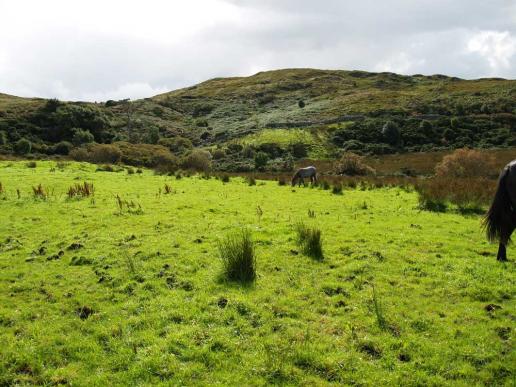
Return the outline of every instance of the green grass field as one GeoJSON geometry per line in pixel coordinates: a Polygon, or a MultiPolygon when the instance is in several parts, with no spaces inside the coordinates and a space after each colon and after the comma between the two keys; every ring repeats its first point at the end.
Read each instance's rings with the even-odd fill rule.
{"type": "Polygon", "coordinates": [[[234,178],[228,183],[196,176],[181,178],[155,175],[145,169],[142,174],[95,171],[96,166],[76,163],[37,162],[37,168],[28,168],[25,162],[1,162],[0,227],[0,385],[27,384],[122,385],[206,385],[266,385],[270,384],[311,385],[515,385],[514,330],[516,326],[514,248],[509,250],[512,261],[504,265],[495,260],[496,247],[487,243],[479,227],[480,216],[464,216],[452,211],[440,214],[418,211],[416,194],[396,188],[369,190],[345,190],[342,196],[316,188],[293,188],[268,181],[250,187],[242,178],[234,178]],[[216,248],[219,240],[243,227],[251,230],[257,253],[257,280],[251,285],[227,282],[221,278],[222,265],[216,248]],[[304,255],[296,244],[295,224],[300,221],[322,229],[324,260],[318,261],[304,255]],[[68,200],[66,193],[71,185],[84,182],[94,183],[94,197],[68,200]],[[34,199],[32,187],[41,184],[49,194],[48,199],[34,199]],[[119,206],[116,196],[131,206],[119,206]],[[165,183],[173,190],[165,194],[165,183]]]}

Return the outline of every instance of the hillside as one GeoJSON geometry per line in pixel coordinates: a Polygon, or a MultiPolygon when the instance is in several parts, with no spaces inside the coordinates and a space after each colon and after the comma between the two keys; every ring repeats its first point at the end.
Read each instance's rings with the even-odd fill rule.
{"type": "Polygon", "coordinates": [[[155,143],[161,138],[186,138],[196,146],[222,149],[221,160],[226,160],[225,165],[245,159],[245,155],[233,156],[247,146],[266,152],[272,160],[288,152],[293,157],[331,158],[345,150],[368,154],[378,154],[449,149],[466,146],[486,148],[516,146],[516,81],[500,79],[465,80],[441,75],[424,76],[420,75],[404,76],[391,73],[304,69],[286,69],[259,73],[249,77],[217,78],[193,86],[137,101],[109,101],[102,103],[61,102],[53,100],[19,98],[0,94],[0,132],[0,140],[4,153],[13,151],[12,145],[22,137],[28,138],[35,146],[33,151],[41,151],[37,144],[44,144],[42,153],[51,153],[53,144],[63,141],[71,141],[77,128],[91,132],[96,142],[129,141],[135,143],[155,143]]]}

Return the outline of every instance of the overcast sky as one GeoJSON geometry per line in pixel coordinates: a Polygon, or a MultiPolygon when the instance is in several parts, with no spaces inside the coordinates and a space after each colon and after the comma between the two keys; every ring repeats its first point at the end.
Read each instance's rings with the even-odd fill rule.
{"type": "Polygon", "coordinates": [[[492,77],[516,78],[516,0],[227,0],[137,0],[0,0],[0,92],[22,96],[54,97],[65,100],[102,101],[112,99],[147,97],[219,76],[251,75],[259,71],[282,68],[307,67],[330,69],[357,69],[373,71],[390,71],[405,74],[429,74],[440,73],[467,78],[492,77]]]}

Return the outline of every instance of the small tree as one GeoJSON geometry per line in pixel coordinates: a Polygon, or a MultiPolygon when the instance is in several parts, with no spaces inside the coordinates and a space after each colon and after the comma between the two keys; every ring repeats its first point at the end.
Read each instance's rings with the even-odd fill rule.
{"type": "Polygon", "coordinates": [[[8,141],[7,139],[7,135],[5,131],[0,131],[0,145],[7,145],[8,141]]]}
{"type": "Polygon", "coordinates": [[[255,153],[254,160],[255,164],[255,168],[259,170],[263,169],[267,164],[269,158],[268,154],[262,151],[255,153]]]}
{"type": "Polygon", "coordinates": [[[155,126],[151,126],[148,130],[147,137],[147,142],[150,144],[157,144],[160,139],[160,135],[159,128],[155,126]]]}
{"type": "Polygon", "coordinates": [[[382,134],[384,137],[387,143],[391,145],[396,145],[400,143],[401,137],[400,131],[398,126],[395,122],[391,121],[387,121],[384,125],[382,129],[382,134]]]}
{"type": "Polygon", "coordinates": [[[75,146],[79,146],[83,144],[86,144],[94,142],[94,137],[89,130],[85,130],[78,128],[74,129],[71,129],[75,132],[72,138],[72,142],[75,146]]]}
{"type": "Polygon", "coordinates": [[[14,148],[16,153],[21,155],[28,154],[31,152],[32,148],[32,143],[28,140],[26,138],[22,138],[16,142],[14,148]]]}

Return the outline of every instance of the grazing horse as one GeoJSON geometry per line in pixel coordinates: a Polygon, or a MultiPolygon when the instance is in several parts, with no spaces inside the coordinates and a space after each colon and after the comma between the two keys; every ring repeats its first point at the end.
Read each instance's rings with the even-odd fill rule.
{"type": "Polygon", "coordinates": [[[301,182],[304,186],[304,178],[310,178],[310,181],[313,185],[317,180],[317,175],[316,168],[313,166],[308,166],[310,167],[301,168],[297,170],[297,171],[292,178],[292,179],[291,183],[293,187],[297,181],[299,186],[301,185],[301,182]]]}
{"type": "Polygon", "coordinates": [[[512,160],[502,171],[499,178],[497,190],[492,203],[483,221],[483,226],[486,230],[488,240],[493,241],[499,241],[499,247],[497,257],[497,261],[507,261],[506,248],[511,239],[511,235],[516,227],[516,160],[512,160]]]}

